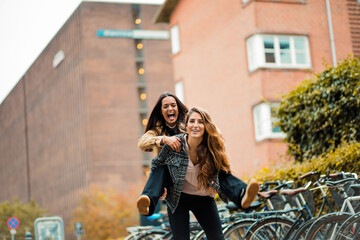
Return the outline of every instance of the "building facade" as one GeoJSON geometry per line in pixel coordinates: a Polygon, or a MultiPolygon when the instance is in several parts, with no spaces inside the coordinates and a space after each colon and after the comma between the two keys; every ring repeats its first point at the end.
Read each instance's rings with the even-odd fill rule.
{"type": "Polygon", "coordinates": [[[250,176],[260,169],[279,163],[282,159],[286,159],[286,146],[283,142],[284,135],[276,125],[275,107],[280,103],[282,95],[293,89],[306,78],[311,77],[313,72],[320,72],[325,68],[323,62],[334,65],[336,61],[351,54],[360,56],[360,2],[356,0],[218,0],[211,1],[203,0],[166,0],[153,21],[160,23],[168,23],[171,35],[173,67],[176,93],[183,98],[186,106],[199,105],[208,110],[224,136],[232,167],[238,177],[250,176]]]}
{"type": "MultiPolygon", "coordinates": [[[[151,156],[142,153],[137,147],[137,139],[143,133],[146,117],[163,91],[174,91],[171,62],[171,47],[167,24],[153,24],[152,19],[159,7],[158,5],[140,5],[109,3],[82,2],[20,80],[0,106],[0,181],[4,184],[0,193],[0,201],[10,200],[16,196],[22,201],[33,199],[53,215],[63,217],[66,228],[72,217],[72,212],[78,205],[82,192],[86,192],[91,185],[125,191],[136,185],[143,184],[144,169],[151,156]]],[[[73,238],[73,233],[68,233],[68,239],[73,238]]]]}

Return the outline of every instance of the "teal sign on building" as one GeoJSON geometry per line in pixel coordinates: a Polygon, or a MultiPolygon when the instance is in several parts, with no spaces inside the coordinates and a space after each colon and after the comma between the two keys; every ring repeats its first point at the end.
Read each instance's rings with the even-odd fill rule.
{"type": "Polygon", "coordinates": [[[119,30],[103,29],[99,29],[101,30],[97,30],[97,36],[100,37],[122,38],[143,39],[151,39],[164,40],[168,40],[169,38],[169,33],[168,31],[154,30],[119,30]]]}

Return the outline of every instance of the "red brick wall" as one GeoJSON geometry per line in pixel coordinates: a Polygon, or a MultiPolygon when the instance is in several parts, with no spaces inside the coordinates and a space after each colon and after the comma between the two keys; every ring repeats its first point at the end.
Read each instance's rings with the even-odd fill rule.
{"type": "MultiPolygon", "coordinates": [[[[312,70],[318,72],[324,69],[323,62],[332,63],[328,24],[325,0],[306,0],[305,4],[286,1],[252,1],[245,6],[238,0],[216,1],[196,0],[180,0],[173,12],[170,21],[170,25],[179,24],[180,33],[181,51],[173,56],[174,80],[184,80],[185,101],[188,106],[199,105],[208,110],[224,135],[232,166],[239,176],[249,176],[257,169],[272,164],[277,157],[285,153],[286,147],[277,140],[264,140],[260,142],[255,142],[252,112],[252,107],[263,99],[280,101],[280,96],[297,86],[305,78],[311,76],[311,72],[306,70],[280,69],[259,69],[249,74],[246,50],[246,39],[253,34],[258,33],[289,34],[308,36],[309,40],[312,70]]],[[[352,52],[350,34],[345,1],[337,0],[330,0],[337,58],[343,58],[352,52]]]]}
{"type": "Polygon", "coordinates": [[[0,177],[1,184],[0,199],[2,201],[7,200],[11,200],[16,196],[21,201],[27,201],[29,196],[28,185],[27,157],[26,150],[26,143],[25,138],[26,134],[24,109],[24,86],[23,81],[20,81],[14,88],[0,106],[0,168],[1,172],[0,177]]]}

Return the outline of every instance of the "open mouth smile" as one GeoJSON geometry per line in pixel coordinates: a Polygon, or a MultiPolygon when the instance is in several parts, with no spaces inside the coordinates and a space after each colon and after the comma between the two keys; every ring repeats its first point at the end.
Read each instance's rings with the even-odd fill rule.
{"type": "Polygon", "coordinates": [[[168,114],[167,117],[170,118],[168,119],[172,121],[176,119],[175,116],[175,114],[168,114]]]}

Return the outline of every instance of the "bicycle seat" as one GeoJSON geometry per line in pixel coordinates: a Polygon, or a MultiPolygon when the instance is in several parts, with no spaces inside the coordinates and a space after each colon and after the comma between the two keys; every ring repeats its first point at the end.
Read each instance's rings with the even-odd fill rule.
{"type": "Polygon", "coordinates": [[[258,192],[258,195],[264,198],[268,198],[266,199],[270,198],[275,195],[278,191],[276,190],[269,190],[271,191],[263,192],[258,192]]]}
{"type": "Polygon", "coordinates": [[[285,189],[281,191],[280,190],[280,194],[284,195],[293,196],[299,193],[304,192],[308,189],[304,188],[299,188],[297,189],[285,189]]]}

